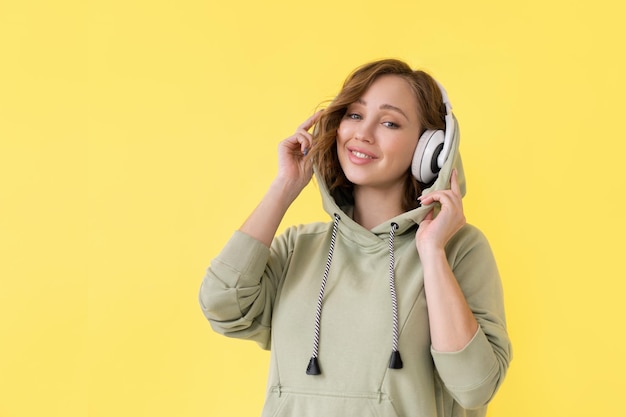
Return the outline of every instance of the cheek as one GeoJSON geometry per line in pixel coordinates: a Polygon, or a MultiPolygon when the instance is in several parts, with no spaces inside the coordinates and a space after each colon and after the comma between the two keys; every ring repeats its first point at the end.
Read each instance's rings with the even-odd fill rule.
{"type": "Polygon", "coordinates": [[[343,171],[345,166],[344,164],[346,157],[345,145],[350,137],[346,131],[345,126],[340,125],[336,132],[336,136],[335,145],[338,159],[343,171]]]}
{"type": "Polygon", "coordinates": [[[348,129],[345,123],[341,122],[337,130],[336,136],[336,140],[337,144],[344,143],[347,139],[349,136],[348,129]]]}
{"type": "Polygon", "coordinates": [[[393,145],[392,146],[393,149],[388,149],[392,154],[396,156],[396,160],[402,165],[410,165],[412,161],[417,145],[416,141],[414,142],[403,137],[404,140],[400,140],[392,141],[393,145]]]}
{"type": "Polygon", "coordinates": [[[412,160],[414,155],[417,148],[417,141],[415,141],[408,146],[406,150],[407,154],[409,155],[411,160],[412,160]]]}

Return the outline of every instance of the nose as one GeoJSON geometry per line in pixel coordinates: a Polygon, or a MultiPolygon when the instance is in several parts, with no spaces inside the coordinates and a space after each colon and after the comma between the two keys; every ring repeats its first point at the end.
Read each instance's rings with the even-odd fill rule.
{"type": "Polygon", "coordinates": [[[362,122],[358,124],[356,130],[355,128],[354,138],[360,141],[370,143],[374,143],[374,130],[370,123],[362,122]]]}

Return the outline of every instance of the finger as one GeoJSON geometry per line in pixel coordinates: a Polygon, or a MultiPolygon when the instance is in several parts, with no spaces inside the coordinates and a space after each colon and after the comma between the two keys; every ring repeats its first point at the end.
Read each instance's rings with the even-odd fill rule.
{"type": "Polygon", "coordinates": [[[298,128],[298,130],[308,131],[319,119],[324,110],[319,110],[303,122],[298,128]]]}
{"type": "Polygon", "coordinates": [[[304,134],[300,132],[299,132],[294,135],[295,142],[296,140],[299,145],[300,151],[303,155],[307,154],[309,149],[311,146],[312,139],[310,135],[308,134],[304,134]]]}
{"type": "Polygon", "coordinates": [[[432,192],[418,197],[419,200],[422,205],[428,205],[436,201],[440,201],[440,191],[434,191],[432,192]]]}
{"type": "Polygon", "coordinates": [[[460,196],[461,196],[461,192],[460,187],[458,180],[458,172],[456,168],[452,171],[450,186],[451,184],[451,190],[455,195],[460,196]]]}
{"type": "Polygon", "coordinates": [[[290,152],[297,152],[300,148],[300,150],[304,148],[303,145],[303,140],[298,134],[294,134],[294,135],[288,137],[281,142],[281,146],[288,150],[290,152]]]}
{"type": "Polygon", "coordinates": [[[433,192],[423,197],[420,201],[422,205],[428,205],[437,202],[443,207],[452,207],[456,208],[460,207],[460,197],[456,195],[452,192],[448,190],[443,191],[439,191],[433,192]]]}
{"type": "Polygon", "coordinates": [[[304,155],[306,155],[311,147],[313,142],[313,138],[312,134],[305,130],[301,130],[299,129],[295,134],[294,136],[296,136],[301,144],[301,150],[304,155]]]}
{"type": "Polygon", "coordinates": [[[313,138],[312,134],[305,130],[298,129],[294,134],[294,136],[298,136],[301,137],[309,142],[312,142],[313,138]]]}
{"type": "Polygon", "coordinates": [[[434,215],[434,211],[430,210],[422,220],[419,224],[416,234],[418,236],[419,236],[423,233],[424,233],[425,228],[433,221],[434,215]]]}

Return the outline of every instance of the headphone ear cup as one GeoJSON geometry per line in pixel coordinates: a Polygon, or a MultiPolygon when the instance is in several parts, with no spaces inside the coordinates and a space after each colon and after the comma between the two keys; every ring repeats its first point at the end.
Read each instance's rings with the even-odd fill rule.
{"type": "Polygon", "coordinates": [[[444,130],[426,130],[421,136],[418,142],[413,159],[411,168],[413,174],[418,181],[425,184],[432,182],[436,177],[440,169],[437,163],[437,159],[443,148],[445,135],[444,130]]]}

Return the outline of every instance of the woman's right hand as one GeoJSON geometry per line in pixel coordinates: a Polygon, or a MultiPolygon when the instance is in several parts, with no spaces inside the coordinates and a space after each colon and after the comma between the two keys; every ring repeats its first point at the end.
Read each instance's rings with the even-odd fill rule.
{"type": "Polygon", "coordinates": [[[297,196],[308,183],[312,176],[312,162],[305,156],[312,145],[312,135],[309,131],[318,120],[324,110],[320,110],[310,117],[299,126],[294,134],[284,140],[279,144],[278,165],[278,172],[276,180],[281,182],[290,192],[297,196]]]}

